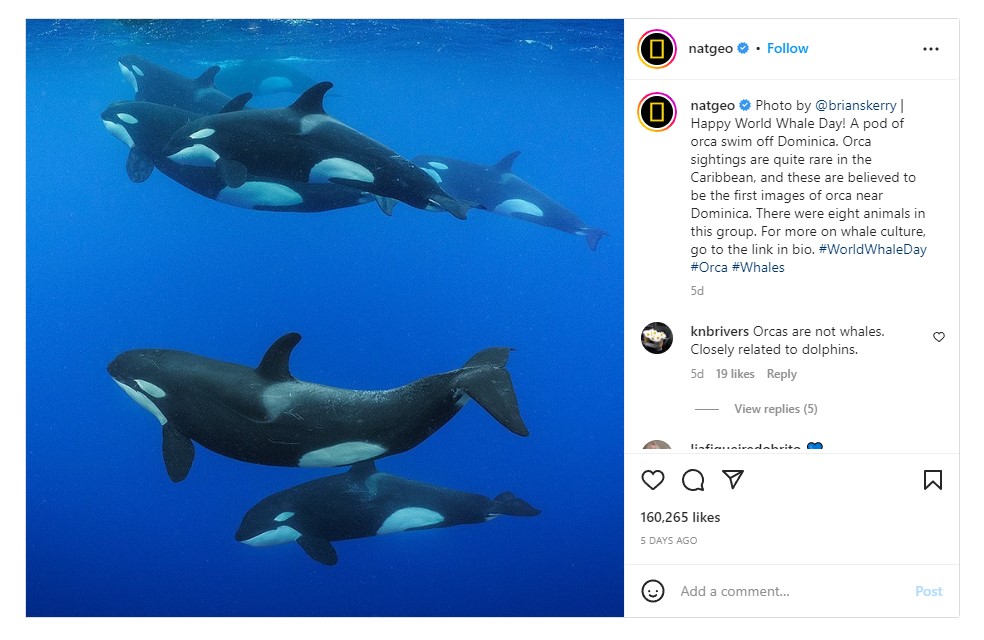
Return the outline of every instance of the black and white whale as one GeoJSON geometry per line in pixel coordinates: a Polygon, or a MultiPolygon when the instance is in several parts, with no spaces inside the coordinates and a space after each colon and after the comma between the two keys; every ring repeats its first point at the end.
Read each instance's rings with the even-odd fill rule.
{"type": "MultiPolygon", "coordinates": [[[[106,129],[129,148],[126,164],[127,175],[133,182],[142,182],[148,179],[155,169],[187,188],[206,197],[242,208],[271,211],[306,212],[325,211],[354,206],[371,201],[372,197],[364,192],[330,183],[319,184],[261,179],[248,175],[243,184],[235,188],[227,186],[216,168],[178,164],[168,158],[162,151],[175,132],[202,116],[194,112],[149,102],[122,101],[110,105],[100,115],[106,129]]],[[[231,111],[240,109],[250,96],[246,94],[232,100],[224,109],[231,111]]]]}
{"type": "Polygon", "coordinates": [[[230,96],[248,92],[258,96],[280,93],[301,93],[314,84],[313,80],[291,63],[279,60],[238,60],[218,65],[222,68],[215,77],[215,85],[230,96]]]}
{"type": "Polygon", "coordinates": [[[232,97],[214,88],[214,79],[219,70],[217,66],[210,67],[196,78],[188,78],[136,55],[127,55],[118,58],[118,64],[124,78],[129,81],[135,93],[135,100],[151,102],[186,110],[201,114],[213,114],[218,112],[229,103],[232,97]]]}
{"type": "Polygon", "coordinates": [[[239,188],[249,176],[278,181],[282,180],[314,184],[332,183],[373,194],[383,211],[389,214],[397,200],[418,208],[440,208],[464,220],[469,205],[457,201],[444,192],[430,175],[391,149],[327,115],[323,108],[324,95],[333,86],[328,81],[312,86],[289,107],[228,112],[204,117],[184,127],[174,135],[165,150],[165,155],[180,165],[217,167],[227,187],[239,188]]]}
{"type": "Polygon", "coordinates": [[[590,250],[595,250],[601,237],[607,235],[605,231],[587,226],[576,214],[523,180],[512,172],[512,164],[520,152],[516,151],[493,165],[487,166],[442,156],[420,155],[412,160],[433,177],[449,195],[463,202],[475,203],[479,208],[585,237],[590,250]]]}
{"type": "Polygon", "coordinates": [[[295,379],[289,371],[289,357],[302,336],[290,332],[274,342],[256,368],[214,360],[195,354],[175,350],[143,349],[124,352],[108,364],[108,372],[128,396],[156,417],[163,427],[163,457],[170,478],[176,482],[186,478],[194,458],[193,441],[217,453],[243,461],[267,465],[297,467],[334,467],[401,453],[418,445],[450,420],[472,398],[509,431],[522,436],[529,435],[520,414],[510,375],[504,368],[511,349],[499,347],[482,350],[457,370],[422,378],[393,390],[361,391],[324,386],[295,379]]]}
{"type": "Polygon", "coordinates": [[[274,494],[259,502],[246,513],[235,536],[236,540],[252,546],[263,547],[295,542],[314,560],[326,565],[336,565],[338,555],[330,542],[406,531],[438,528],[486,522],[500,515],[536,516],[540,511],[507,491],[490,500],[484,496],[430,485],[377,471],[372,461],[355,464],[347,473],[317,479],[274,494]]]}

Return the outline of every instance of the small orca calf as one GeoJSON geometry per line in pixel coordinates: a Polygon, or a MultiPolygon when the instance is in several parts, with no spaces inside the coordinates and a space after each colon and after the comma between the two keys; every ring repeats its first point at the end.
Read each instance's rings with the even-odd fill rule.
{"type": "Polygon", "coordinates": [[[295,542],[314,560],[325,565],[337,564],[337,553],[330,542],[412,530],[428,529],[486,522],[500,515],[535,517],[540,511],[507,491],[490,500],[485,496],[429,485],[377,471],[372,461],[357,463],[347,473],[317,479],[274,494],[259,502],[246,513],[235,536],[236,540],[252,546],[262,547],[295,542]]]}
{"type": "Polygon", "coordinates": [[[145,101],[186,110],[201,114],[215,114],[231,101],[231,97],[214,88],[214,79],[220,68],[213,66],[194,79],[183,76],[137,55],[127,55],[119,58],[118,62],[121,72],[133,87],[136,101],[145,101]]]}
{"type": "Polygon", "coordinates": [[[163,428],[163,456],[169,476],[175,483],[186,478],[195,456],[193,441],[221,455],[252,463],[294,467],[329,467],[347,465],[407,451],[434,434],[472,398],[509,431],[525,437],[529,433],[522,419],[509,373],[504,369],[511,349],[497,346],[479,352],[458,369],[420,379],[395,389],[376,391],[342,389],[296,380],[289,371],[290,354],[302,336],[290,332],[274,342],[256,368],[218,361],[187,352],[155,349],[130,350],[121,354],[108,365],[109,374],[128,396],[158,419],[163,428]]]}
{"type": "Polygon", "coordinates": [[[420,155],[412,161],[433,177],[449,195],[462,202],[476,203],[480,208],[580,236],[585,236],[590,249],[595,250],[601,237],[607,235],[605,231],[587,226],[576,214],[520,178],[512,172],[512,164],[520,151],[508,155],[494,165],[487,166],[441,156],[420,155]]]}
{"type": "Polygon", "coordinates": [[[333,86],[329,81],[313,85],[289,107],[226,112],[204,117],[187,125],[174,134],[165,151],[166,157],[180,165],[217,167],[227,187],[240,188],[249,176],[278,181],[283,180],[314,184],[332,183],[373,194],[383,211],[389,215],[397,200],[421,209],[438,207],[463,220],[470,205],[456,201],[441,189],[431,175],[387,147],[326,114],[323,107],[324,94],[333,86]]]}
{"type": "MultiPolygon", "coordinates": [[[[202,116],[193,112],[149,102],[120,101],[108,106],[101,115],[104,126],[111,134],[129,147],[126,168],[128,177],[134,182],[142,182],[148,179],[155,168],[181,185],[206,197],[238,207],[257,210],[295,212],[318,212],[354,206],[373,200],[369,194],[331,183],[321,184],[260,179],[250,176],[237,188],[226,186],[215,166],[209,167],[183,165],[170,160],[162,151],[175,132],[202,116]]],[[[239,110],[249,97],[248,93],[234,99],[224,108],[228,111],[239,110]]]]}
{"type": "Polygon", "coordinates": [[[291,63],[278,60],[241,60],[220,64],[221,69],[215,78],[216,87],[232,96],[248,92],[254,95],[270,95],[278,93],[291,93],[300,94],[315,82],[291,63]]]}

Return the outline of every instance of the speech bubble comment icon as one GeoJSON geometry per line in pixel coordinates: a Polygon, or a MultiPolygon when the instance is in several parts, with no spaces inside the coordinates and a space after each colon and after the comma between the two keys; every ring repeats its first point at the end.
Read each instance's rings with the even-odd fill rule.
{"type": "Polygon", "coordinates": [[[685,489],[689,491],[704,491],[704,477],[701,471],[694,469],[689,469],[682,475],[682,482],[685,489]]]}

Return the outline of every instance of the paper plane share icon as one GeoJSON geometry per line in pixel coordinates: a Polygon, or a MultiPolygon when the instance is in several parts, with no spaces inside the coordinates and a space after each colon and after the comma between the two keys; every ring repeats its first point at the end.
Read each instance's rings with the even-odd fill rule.
{"type": "Polygon", "coordinates": [[[745,470],[722,470],[722,472],[728,479],[730,483],[732,489],[735,489],[745,470]]]}

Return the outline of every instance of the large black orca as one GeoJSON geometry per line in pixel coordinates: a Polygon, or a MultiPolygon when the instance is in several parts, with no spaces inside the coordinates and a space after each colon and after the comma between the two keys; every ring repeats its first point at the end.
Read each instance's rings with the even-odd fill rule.
{"type": "Polygon", "coordinates": [[[508,155],[494,165],[488,166],[441,156],[421,155],[414,158],[413,162],[430,174],[448,194],[460,201],[474,203],[486,210],[586,237],[589,248],[595,250],[601,237],[608,234],[603,230],[587,226],[576,214],[520,178],[512,170],[513,161],[521,153],[517,151],[508,155]]]}
{"type": "Polygon", "coordinates": [[[214,79],[220,68],[215,66],[209,68],[196,78],[188,78],[136,55],[124,55],[117,60],[122,74],[131,84],[135,93],[135,100],[151,102],[186,110],[201,114],[215,114],[231,101],[231,97],[214,88],[214,79]]]}
{"type": "Polygon", "coordinates": [[[256,96],[280,93],[292,93],[299,94],[314,84],[314,80],[290,63],[278,60],[240,60],[219,65],[221,69],[215,78],[215,84],[221,90],[231,95],[249,92],[256,96]]]}
{"type": "Polygon", "coordinates": [[[346,465],[407,451],[424,441],[454,416],[472,398],[512,433],[525,436],[529,433],[522,420],[509,373],[504,369],[511,349],[498,347],[480,351],[457,370],[422,378],[398,388],[378,391],[359,391],[324,386],[295,379],[289,371],[289,357],[302,336],[290,332],[274,342],[256,368],[214,360],[195,354],[173,350],[143,349],[124,352],[108,364],[108,372],[127,395],[157,418],[163,427],[163,456],[169,476],[176,482],[186,478],[194,458],[193,441],[217,453],[246,462],[289,467],[329,467],[346,465]]]}
{"type": "Polygon", "coordinates": [[[164,153],[178,164],[218,168],[227,186],[238,188],[249,175],[272,180],[284,180],[314,184],[333,183],[373,194],[384,212],[390,213],[397,199],[420,209],[437,206],[464,220],[469,205],[457,201],[444,192],[430,175],[394,151],[326,114],[322,106],[325,93],[333,86],[329,81],[313,85],[289,107],[228,112],[204,117],[184,127],[174,134],[164,153]]]}
{"type": "MultiPolygon", "coordinates": [[[[372,200],[371,195],[350,188],[333,184],[318,184],[260,179],[250,176],[237,188],[226,186],[217,168],[183,165],[170,160],[163,152],[165,146],[176,131],[202,116],[194,112],[149,102],[120,101],[108,106],[101,115],[105,127],[111,134],[129,147],[126,165],[127,174],[133,182],[144,182],[156,167],[165,175],[189,189],[209,198],[242,208],[271,211],[311,212],[331,210],[358,205],[372,200]]],[[[232,99],[225,110],[237,110],[248,100],[249,94],[232,99]]]]}
{"type": "Polygon", "coordinates": [[[355,464],[348,472],[311,481],[274,494],[259,502],[246,513],[235,536],[236,540],[252,546],[262,547],[295,542],[313,559],[325,565],[336,565],[338,555],[330,542],[412,530],[430,529],[485,522],[500,515],[536,516],[540,511],[507,491],[492,499],[483,496],[426,484],[377,471],[372,461],[355,464]]]}

